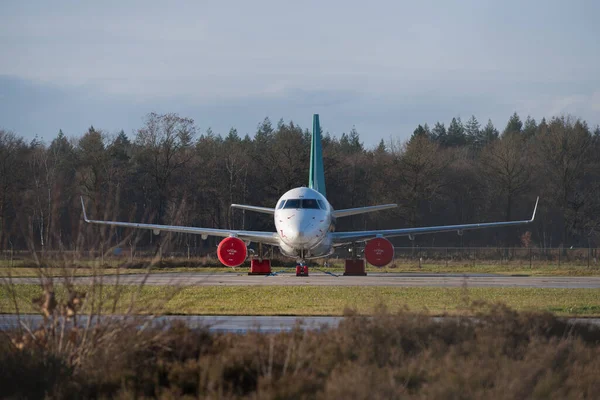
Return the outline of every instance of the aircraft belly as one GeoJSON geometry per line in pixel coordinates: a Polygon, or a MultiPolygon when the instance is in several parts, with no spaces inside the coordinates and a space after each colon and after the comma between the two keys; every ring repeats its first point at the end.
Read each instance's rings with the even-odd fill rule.
{"type": "Polygon", "coordinates": [[[320,238],[309,247],[305,245],[301,246],[293,245],[283,242],[279,245],[280,251],[285,256],[294,258],[299,257],[304,253],[304,259],[310,259],[324,257],[330,255],[334,252],[330,236],[326,235],[320,238]]]}

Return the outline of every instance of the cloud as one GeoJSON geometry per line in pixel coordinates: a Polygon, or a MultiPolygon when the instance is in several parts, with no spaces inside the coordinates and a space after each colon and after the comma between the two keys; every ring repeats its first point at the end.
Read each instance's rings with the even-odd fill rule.
{"type": "Polygon", "coordinates": [[[591,107],[592,110],[596,112],[600,112],[600,91],[596,91],[591,97],[590,101],[591,107]]]}
{"type": "Polygon", "coordinates": [[[123,129],[129,134],[139,127],[146,112],[175,112],[195,118],[199,126],[226,133],[231,126],[250,135],[264,117],[291,119],[309,127],[312,113],[321,113],[324,127],[337,136],[355,126],[368,145],[393,136],[407,138],[419,123],[448,122],[457,115],[466,120],[473,114],[483,123],[489,118],[501,128],[513,111],[539,119],[558,113],[570,113],[588,120],[591,126],[598,123],[600,82],[597,73],[600,57],[596,41],[600,29],[593,16],[600,14],[600,5],[593,2],[566,3],[556,0],[523,3],[512,0],[500,3],[469,0],[448,6],[445,1],[413,2],[382,1],[374,5],[353,1],[284,3],[272,0],[263,0],[231,6],[224,3],[184,1],[174,6],[154,0],[96,4],[33,0],[27,3],[7,2],[0,17],[0,76],[0,123],[27,136],[36,134],[53,135],[59,128],[79,135],[91,124],[110,131],[123,129]]]}

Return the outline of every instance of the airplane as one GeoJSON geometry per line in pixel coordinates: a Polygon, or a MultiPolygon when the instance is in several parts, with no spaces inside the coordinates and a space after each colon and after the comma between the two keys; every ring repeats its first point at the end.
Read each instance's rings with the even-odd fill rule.
{"type": "Polygon", "coordinates": [[[390,263],[394,256],[394,248],[388,237],[408,236],[412,241],[416,235],[441,232],[455,231],[460,235],[466,230],[512,226],[533,223],[536,214],[539,196],[536,201],[531,219],[526,220],[409,228],[339,232],[335,230],[336,219],[348,216],[395,208],[398,204],[387,204],[339,210],[335,210],[326,198],[325,178],[322,153],[319,114],[314,114],[313,119],[313,130],[311,140],[310,165],[308,187],[293,188],[282,195],[273,208],[236,204],[230,206],[234,208],[273,215],[276,232],[207,228],[111,221],[91,220],[86,215],[83,196],[81,200],[85,223],[107,225],[120,227],[148,229],[158,234],[162,231],[202,235],[203,240],[210,236],[223,237],[217,248],[218,259],[224,266],[237,267],[244,263],[248,256],[248,245],[252,242],[259,244],[259,257],[251,257],[250,274],[271,274],[270,260],[263,258],[262,245],[277,246],[284,256],[296,259],[297,263],[296,271],[298,276],[308,276],[307,260],[328,257],[334,253],[336,247],[345,246],[366,242],[363,259],[354,258],[345,262],[348,275],[367,275],[364,271],[364,261],[379,268],[390,263]]]}

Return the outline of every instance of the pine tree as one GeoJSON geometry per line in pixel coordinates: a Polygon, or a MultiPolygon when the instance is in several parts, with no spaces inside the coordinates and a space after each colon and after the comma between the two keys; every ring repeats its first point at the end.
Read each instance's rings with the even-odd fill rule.
{"type": "Polygon", "coordinates": [[[50,153],[55,155],[64,154],[70,153],[73,149],[72,145],[68,141],[63,132],[61,128],[56,138],[51,142],[49,149],[50,153]]]}
{"type": "Polygon", "coordinates": [[[460,117],[458,118],[453,118],[448,128],[448,133],[446,143],[441,143],[450,147],[461,146],[465,145],[467,141],[465,134],[465,130],[462,124],[460,117]]]}
{"type": "Polygon", "coordinates": [[[516,112],[514,112],[514,114],[510,117],[505,129],[503,133],[503,135],[511,133],[521,133],[522,128],[523,124],[520,118],[516,112]]]}
{"type": "Polygon", "coordinates": [[[488,119],[486,126],[481,130],[476,140],[477,146],[481,148],[499,138],[499,134],[498,130],[494,126],[491,120],[492,119],[488,119]]]}
{"type": "Polygon", "coordinates": [[[540,123],[537,128],[537,134],[542,136],[547,134],[548,132],[548,125],[546,121],[545,116],[540,123]]]}
{"type": "Polygon", "coordinates": [[[534,119],[530,116],[528,116],[525,122],[523,129],[523,134],[526,138],[530,138],[534,136],[536,134],[537,130],[537,125],[535,119],[534,119]]]}
{"type": "Polygon", "coordinates": [[[429,137],[431,137],[431,130],[428,124],[426,122],[423,126],[423,128],[429,137]]]}
{"type": "Polygon", "coordinates": [[[131,143],[129,139],[126,135],[122,129],[109,147],[109,151],[110,157],[116,160],[121,161],[126,161],[130,159],[131,155],[131,143]]]}
{"type": "Polygon", "coordinates": [[[267,116],[263,121],[263,122],[258,125],[257,130],[255,137],[255,141],[260,144],[263,144],[272,140],[274,131],[270,120],[267,116]]]}
{"type": "Polygon", "coordinates": [[[225,139],[226,142],[240,142],[241,140],[237,131],[238,130],[232,127],[229,132],[227,137],[225,139]]]}
{"type": "Polygon", "coordinates": [[[432,140],[440,143],[444,143],[446,140],[447,132],[445,127],[443,123],[437,122],[436,123],[431,131],[431,136],[432,140]]]}
{"type": "Polygon", "coordinates": [[[354,126],[349,135],[349,143],[351,148],[353,152],[358,152],[363,151],[363,145],[360,141],[360,138],[358,133],[354,126]]]}
{"type": "Polygon", "coordinates": [[[480,125],[478,121],[474,115],[472,115],[465,125],[465,129],[464,127],[466,138],[467,138],[467,142],[471,144],[475,144],[480,133],[480,125]]]}
{"type": "Polygon", "coordinates": [[[413,136],[412,134],[411,141],[413,138],[420,137],[424,137],[429,138],[429,134],[427,130],[421,125],[419,124],[417,128],[413,131],[413,136]]]}

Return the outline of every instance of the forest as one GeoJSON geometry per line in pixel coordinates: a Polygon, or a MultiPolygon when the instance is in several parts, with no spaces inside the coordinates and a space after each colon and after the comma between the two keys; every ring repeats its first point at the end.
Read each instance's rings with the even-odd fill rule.
{"type": "MultiPolygon", "coordinates": [[[[109,133],[93,125],[79,137],[67,137],[61,130],[49,144],[36,139],[29,142],[17,133],[0,129],[0,249],[74,249],[82,227],[80,196],[85,197],[91,218],[222,228],[274,230],[270,216],[230,209],[231,202],[271,207],[286,190],[307,184],[311,132],[292,121],[273,124],[268,117],[258,124],[255,134],[240,135],[234,127],[224,137],[209,130],[201,133],[192,119],[176,114],[149,113],[135,133],[109,133]]],[[[572,116],[557,116],[537,122],[529,116],[524,122],[516,112],[508,120],[504,128],[497,129],[490,120],[484,125],[473,116],[465,122],[455,117],[447,126],[440,122],[418,125],[408,140],[392,137],[373,148],[365,148],[356,129],[337,137],[323,130],[323,149],[328,200],[337,209],[388,203],[400,204],[394,210],[341,219],[337,230],[376,229],[529,219],[537,196],[541,197],[535,224],[508,229],[465,232],[463,236],[449,233],[416,237],[412,245],[427,246],[598,247],[600,235],[600,129],[572,116]]],[[[189,245],[214,249],[218,239],[204,240],[195,235],[173,234],[173,246],[189,245]]],[[[135,232],[139,245],[152,246],[151,232],[135,232]]],[[[106,239],[116,245],[125,233],[116,229],[106,239]]],[[[395,238],[395,246],[412,246],[408,238],[395,238]]]]}

